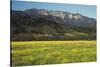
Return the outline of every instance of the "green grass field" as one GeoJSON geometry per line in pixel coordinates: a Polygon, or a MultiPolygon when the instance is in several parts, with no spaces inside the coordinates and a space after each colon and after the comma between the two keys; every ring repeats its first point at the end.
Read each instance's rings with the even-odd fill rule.
{"type": "Polygon", "coordinates": [[[93,41],[36,41],[20,42],[11,42],[12,48],[11,46],[12,50],[12,65],[16,66],[31,65],[49,64],[56,64],[69,63],[84,62],[88,62],[92,61],[90,62],[96,61],[96,42],[95,40],[93,41]]]}

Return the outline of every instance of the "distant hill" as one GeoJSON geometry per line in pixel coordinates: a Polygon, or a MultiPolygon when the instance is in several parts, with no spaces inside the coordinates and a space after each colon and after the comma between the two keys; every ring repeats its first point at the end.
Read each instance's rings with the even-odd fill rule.
{"type": "Polygon", "coordinates": [[[82,39],[96,39],[96,19],[90,18],[77,13],[75,14],[69,12],[59,11],[49,10],[41,9],[31,8],[33,9],[28,9],[23,11],[19,11],[11,10],[11,40],[16,40],[14,41],[21,40],[74,40],[79,39],[77,40],[82,39]]]}

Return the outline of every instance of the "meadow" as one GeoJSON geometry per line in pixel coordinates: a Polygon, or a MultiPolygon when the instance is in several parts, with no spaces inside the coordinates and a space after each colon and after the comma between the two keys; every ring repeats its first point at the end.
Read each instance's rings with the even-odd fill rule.
{"type": "Polygon", "coordinates": [[[25,41],[19,42],[21,41],[16,42],[18,41],[14,42],[11,42],[11,46],[12,52],[11,50],[12,56],[12,65],[14,66],[35,65],[53,64],[57,64],[70,63],[87,62],[92,62],[96,61],[96,41],[94,40],[87,41],[83,40],[83,41],[81,40],[79,41],[25,41]]]}

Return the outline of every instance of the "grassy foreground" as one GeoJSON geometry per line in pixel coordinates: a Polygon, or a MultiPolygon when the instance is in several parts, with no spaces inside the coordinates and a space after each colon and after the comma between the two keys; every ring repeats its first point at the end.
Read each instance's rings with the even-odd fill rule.
{"type": "Polygon", "coordinates": [[[68,63],[81,62],[85,62],[96,61],[96,41],[29,41],[27,42],[11,42],[12,48],[11,46],[12,50],[12,65],[16,66],[31,65],[49,64],[57,64],[68,63]]]}

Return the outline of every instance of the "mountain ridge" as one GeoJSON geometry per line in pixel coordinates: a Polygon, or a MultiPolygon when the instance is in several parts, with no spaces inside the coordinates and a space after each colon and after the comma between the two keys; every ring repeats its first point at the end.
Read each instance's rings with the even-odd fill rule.
{"type": "MultiPolygon", "coordinates": [[[[66,25],[66,22],[68,22],[68,20],[65,19],[75,20],[77,22],[77,21],[79,22],[82,22],[82,23],[81,23],[82,25],[81,26],[83,25],[82,23],[85,23],[87,20],[91,22],[93,21],[93,22],[96,22],[96,20],[92,18],[88,18],[88,17],[80,15],[82,15],[77,13],[76,14],[70,13],[70,12],[64,12],[64,11],[56,11],[55,10],[53,11],[53,10],[50,10],[50,11],[45,9],[28,9],[28,10],[24,10],[24,12],[30,14],[30,15],[34,15],[35,13],[37,15],[39,14],[39,15],[46,15],[46,16],[51,16],[54,17],[53,20],[55,19],[57,21],[57,19],[55,17],[56,17],[64,22],[65,22],[66,25]],[[86,20],[85,22],[83,22],[83,20],[86,20]],[[91,20],[93,20],[91,21],[91,20]],[[79,21],[78,20],[79,20],[79,21]]],[[[78,23],[75,23],[74,25],[76,24],[76,25],[80,25],[78,23]]],[[[74,22],[74,21],[69,21],[69,22],[74,22]]],[[[87,25],[87,24],[86,25],[87,25]]]]}

